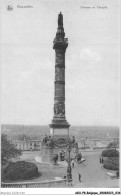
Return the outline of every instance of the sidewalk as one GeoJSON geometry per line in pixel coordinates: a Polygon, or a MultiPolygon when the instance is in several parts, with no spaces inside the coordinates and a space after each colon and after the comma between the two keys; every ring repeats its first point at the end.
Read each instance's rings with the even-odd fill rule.
{"type": "Polygon", "coordinates": [[[91,182],[83,182],[85,183],[81,182],[73,186],[75,188],[119,188],[120,185],[119,180],[120,179],[114,179],[112,180],[102,180],[96,181],[98,180],[91,182]]]}

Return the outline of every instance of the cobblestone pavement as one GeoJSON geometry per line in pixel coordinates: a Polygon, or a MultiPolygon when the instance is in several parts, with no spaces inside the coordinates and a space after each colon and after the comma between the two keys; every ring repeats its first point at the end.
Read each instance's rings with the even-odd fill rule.
{"type": "Polygon", "coordinates": [[[74,185],[78,183],[79,182],[78,177],[78,173],[82,174],[81,175],[81,182],[89,182],[97,180],[101,180],[106,178],[105,173],[108,171],[103,168],[102,164],[100,164],[99,160],[100,154],[95,155],[93,154],[91,155],[83,154],[84,159],[85,157],[85,162],[82,164],[77,165],[76,167],[72,169],[73,179],[73,183],[74,185]]]}
{"type": "MultiPolygon", "coordinates": [[[[76,167],[72,168],[73,186],[77,187],[81,186],[82,187],[90,187],[91,184],[91,187],[97,187],[95,186],[100,184],[99,183],[104,187],[111,185],[112,185],[112,183],[117,181],[117,183],[114,185],[119,185],[118,182],[117,180],[113,180],[113,182],[110,180],[109,182],[110,177],[109,179],[107,175],[106,177],[106,172],[110,172],[115,174],[115,171],[105,170],[99,160],[101,152],[102,151],[88,152],[84,151],[86,152],[82,152],[83,157],[85,160],[86,161],[82,164],[76,164],[75,162],[75,166],[76,167]],[[78,173],[82,174],[81,175],[81,182],[79,182],[78,173]],[[100,183],[101,181],[102,183],[102,184],[100,183]],[[102,185],[106,184],[105,185],[105,186],[102,185]],[[102,182],[103,181],[105,182],[102,182]]],[[[53,166],[47,167],[49,166],[40,165],[38,162],[37,164],[40,171],[41,172],[42,170],[42,175],[40,178],[33,180],[34,182],[37,181],[52,180],[56,178],[54,177],[61,177],[63,178],[67,171],[67,167],[61,167],[57,166],[51,167],[53,166]]],[[[35,162],[34,159],[35,155],[37,155],[37,153],[31,157],[30,162],[33,158],[33,162],[35,162]]],[[[27,159],[27,156],[26,157],[27,159]]]]}
{"type": "Polygon", "coordinates": [[[85,182],[79,183],[74,186],[76,188],[119,188],[120,182],[119,184],[119,179],[115,179],[113,180],[109,179],[107,180],[102,180],[96,181],[98,180],[91,182],[85,182]]]}
{"type": "MultiPolygon", "coordinates": [[[[81,174],[81,183],[94,182],[105,180],[111,179],[106,176],[106,172],[110,172],[115,174],[115,171],[112,171],[104,169],[102,163],[101,165],[99,160],[101,152],[83,152],[83,157],[85,160],[86,161],[81,164],[76,164],[75,162],[75,167],[73,168],[72,169],[73,185],[79,184],[78,172],[79,173],[81,174]]],[[[63,168],[61,169],[54,170],[59,172],[57,173],[62,173],[66,175],[66,169],[68,168],[63,168]]]]}

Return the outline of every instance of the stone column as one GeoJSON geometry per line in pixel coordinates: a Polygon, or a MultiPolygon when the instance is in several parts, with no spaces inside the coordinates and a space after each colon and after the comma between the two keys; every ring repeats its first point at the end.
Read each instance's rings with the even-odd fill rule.
{"type": "Polygon", "coordinates": [[[55,49],[55,56],[56,54],[55,59],[56,57],[55,64],[55,86],[54,103],[54,118],[58,118],[65,119],[65,51],[57,49],[56,51],[55,49]]]}
{"type": "Polygon", "coordinates": [[[67,135],[68,133],[69,126],[70,126],[66,120],[65,113],[65,55],[66,49],[68,46],[68,40],[65,36],[63,25],[63,15],[60,13],[58,17],[58,26],[56,36],[53,43],[53,48],[55,51],[55,79],[54,83],[55,87],[54,96],[54,116],[51,124],[50,125],[50,133],[53,134],[64,134],[65,131],[67,135]]]}

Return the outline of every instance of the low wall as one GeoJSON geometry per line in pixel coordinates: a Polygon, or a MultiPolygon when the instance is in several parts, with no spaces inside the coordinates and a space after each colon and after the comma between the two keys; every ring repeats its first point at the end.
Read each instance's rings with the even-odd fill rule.
{"type": "Polygon", "coordinates": [[[29,182],[13,183],[6,183],[2,182],[1,185],[2,188],[47,188],[52,187],[50,188],[66,186],[67,185],[67,181],[66,179],[62,179],[60,180],[45,181],[39,182],[29,182]]]}

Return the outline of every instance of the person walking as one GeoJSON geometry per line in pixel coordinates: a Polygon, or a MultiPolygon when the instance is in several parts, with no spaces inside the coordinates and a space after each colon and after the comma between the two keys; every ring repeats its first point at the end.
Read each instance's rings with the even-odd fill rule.
{"type": "Polygon", "coordinates": [[[103,161],[104,161],[102,157],[102,163],[103,165],[103,161]]]}
{"type": "Polygon", "coordinates": [[[117,170],[116,175],[117,179],[119,179],[119,170],[117,170]]]}
{"type": "Polygon", "coordinates": [[[100,158],[100,165],[102,163],[101,156],[100,158]]]}
{"type": "Polygon", "coordinates": [[[74,162],[72,162],[72,166],[74,169],[74,162]]]}
{"type": "Polygon", "coordinates": [[[66,178],[65,174],[63,178],[66,179],[66,178]]]}
{"type": "Polygon", "coordinates": [[[81,174],[79,173],[78,172],[79,176],[79,182],[81,182],[81,174]]]}

